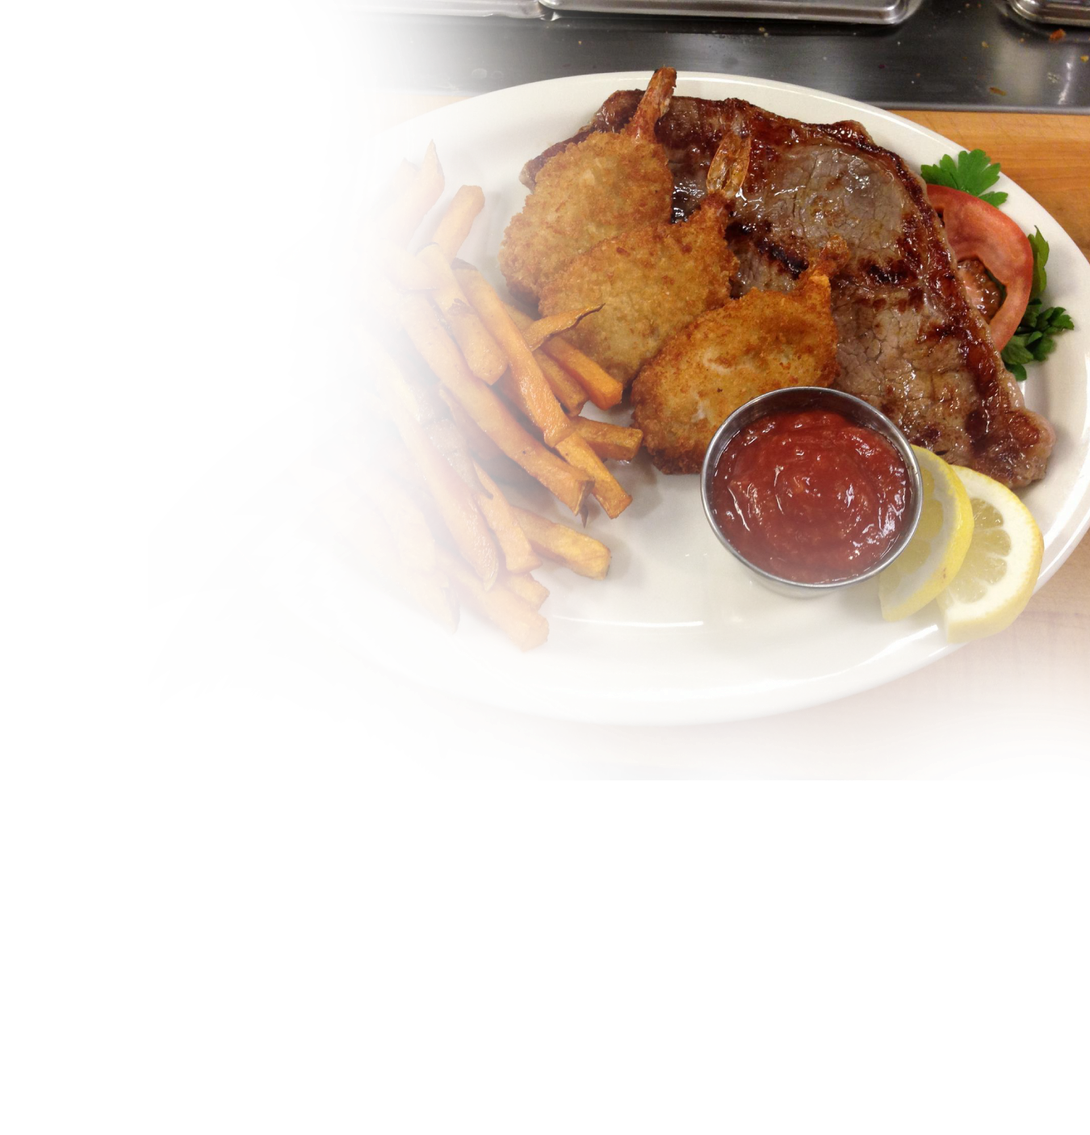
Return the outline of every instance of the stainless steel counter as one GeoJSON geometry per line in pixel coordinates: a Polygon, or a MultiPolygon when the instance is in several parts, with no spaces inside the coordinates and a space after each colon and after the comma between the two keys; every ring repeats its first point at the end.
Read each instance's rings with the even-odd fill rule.
{"type": "Polygon", "coordinates": [[[919,9],[896,28],[793,21],[562,13],[541,19],[510,19],[502,17],[383,16],[348,10],[346,17],[377,87],[440,93],[478,93],[553,77],[624,70],[651,70],[667,63],[679,69],[741,74],[802,84],[885,107],[1090,113],[1090,29],[1069,26],[1062,38],[1051,39],[1058,27],[1028,22],[1000,0],[924,0],[919,9]]]}

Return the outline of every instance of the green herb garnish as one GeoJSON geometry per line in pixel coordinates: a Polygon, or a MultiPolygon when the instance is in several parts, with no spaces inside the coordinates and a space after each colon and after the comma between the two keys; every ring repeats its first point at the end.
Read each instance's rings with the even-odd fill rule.
{"type": "Polygon", "coordinates": [[[1042,295],[1047,284],[1046,264],[1049,256],[1049,245],[1037,228],[1034,234],[1027,234],[1033,253],[1033,281],[1030,301],[1015,333],[1002,351],[1002,358],[1009,371],[1021,382],[1026,378],[1025,365],[1032,362],[1042,362],[1055,348],[1054,335],[1074,327],[1071,317],[1063,307],[1043,307],[1042,295]]]}
{"type": "Polygon", "coordinates": [[[945,186],[969,193],[995,206],[1002,204],[1007,198],[1007,193],[1000,191],[987,192],[990,186],[995,185],[1001,171],[1000,165],[992,162],[983,150],[978,149],[971,152],[962,151],[958,154],[956,162],[950,155],[944,155],[937,165],[921,165],[921,174],[926,182],[945,186]]]}
{"type": "Polygon", "coordinates": [[[1037,228],[1034,234],[1026,234],[1033,252],[1033,279],[1031,293],[1031,300],[1042,296],[1047,284],[1046,266],[1049,255],[1049,245],[1037,228]]]}
{"type": "Polygon", "coordinates": [[[1005,365],[1020,382],[1026,379],[1025,363],[1044,361],[1055,348],[1054,334],[1074,328],[1071,317],[1062,306],[1042,309],[1040,298],[1031,300],[1016,332],[1003,349],[1002,356],[1005,365]]]}

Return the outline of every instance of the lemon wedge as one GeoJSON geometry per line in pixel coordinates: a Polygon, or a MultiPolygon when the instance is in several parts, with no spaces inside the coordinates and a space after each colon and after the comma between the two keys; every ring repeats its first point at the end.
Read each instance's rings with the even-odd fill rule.
{"type": "Polygon", "coordinates": [[[965,487],[952,466],[928,450],[914,446],[922,477],[923,499],[919,524],[909,544],[879,578],[879,595],[883,617],[891,622],[913,615],[938,596],[957,575],[969,550],[974,528],[972,505],[965,487]]]}
{"type": "Polygon", "coordinates": [[[1042,535],[1029,510],[1011,490],[981,473],[959,467],[954,471],[965,487],[971,502],[974,522],[972,540],[962,566],[948,587],[938,595],[938,603],[943,612],[948,642],[964,642],[998,632],[1008,626],[1026,606],[1039,574],[1043,550],[1042,535]]]}

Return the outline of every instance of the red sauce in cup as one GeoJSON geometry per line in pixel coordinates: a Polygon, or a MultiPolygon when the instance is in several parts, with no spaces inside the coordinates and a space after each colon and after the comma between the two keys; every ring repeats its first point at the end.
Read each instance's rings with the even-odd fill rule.
{"type": "Polygon", "coordinates": [[[898,535],[909,501],[909,473],[894,446],[878,433],[830,410],[773,413],[740,430],[727,444],[715,467],[709,494],[713,515],[724,534],[747,561],[776,576],[804,583],[834,582],[860,575],[879,562],[898,535]]]}

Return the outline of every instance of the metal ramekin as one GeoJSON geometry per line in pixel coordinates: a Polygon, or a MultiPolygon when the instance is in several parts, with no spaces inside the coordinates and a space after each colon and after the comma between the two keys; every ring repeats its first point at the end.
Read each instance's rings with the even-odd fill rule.
{"type": "Polygon", "coordinates": [[[724,421],[715,434],[706,452],[701,472],[701,493],[705,514],[716,537],[758,580],[776,592],[794,597],[813,597],[856,584],[881,572],[901,553],[911,539],[919,520],[923,495],[920,469],[910,444],[898,428],[882,413],[860,398],[837,390],[819,387],[787,387],[761,395],[744,404],[724,421]],[[861,573],[841,580],[819,583],[800,582],[771,573],[752,563],[742,555],[720,528],[712,512],[709,493],[711,479],[720,456],[734,435],[753,422],[772,413],[805,411],[814,409],[834,411],[862,426],[869,427],[890,441],[902,458],[909,475],[909,492],[904,523],[898,536],[880,561],[861,573]]]}

